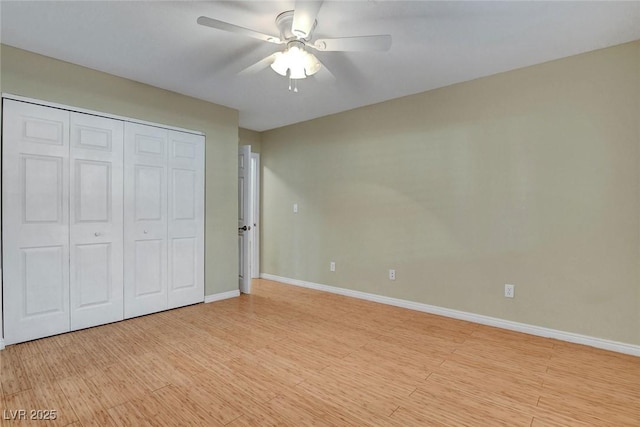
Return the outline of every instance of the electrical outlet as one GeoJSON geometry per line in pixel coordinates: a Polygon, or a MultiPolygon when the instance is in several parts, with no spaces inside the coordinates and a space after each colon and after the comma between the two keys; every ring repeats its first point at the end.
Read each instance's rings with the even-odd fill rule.
{"type": "Polygon", "coordinates": [[[293,207],[293,211],[294,213],[298,213],[298,204],[296,203],[294,203],[293,207]]]}
{"type": "Polygon", "coordinates": [[[332,261],[330,263],[330,270],[331,272],[335,272],[336,270],[336,263],[332,261]]]}
{"type": "Polygon", "coordinates": [[[389,280],[395,280],[396,278],[396,274],[395,269],[389,269],[389,280]]]}
{"type": "Polygon", "coordinates": [[[509,284],[505,284],[504,291],[504,296],[507,298],[514,298],[515,294],[515,285],[509,284]]]}

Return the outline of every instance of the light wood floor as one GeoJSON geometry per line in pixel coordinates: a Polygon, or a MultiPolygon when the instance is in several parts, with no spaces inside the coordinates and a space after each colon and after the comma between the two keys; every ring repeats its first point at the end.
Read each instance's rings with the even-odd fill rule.
{"type": "MultiPolygon", "coordinates": [[[[640,358],[632,357],[349,298],[265,281],[257,281],[252,295],[209,304],[202,304],[12,346],[1,352],[0,403],[5,415],[16,410],[56,410],[58,417],[52,425],[96,426],[183,425],[227,426],[309,425],[400,426],[460,425],[479,426],[567,426],[575,425],[640,426],[640,358]]],[[[2,420],[2,425],[29,425],[25,422],[2,420]]],[[[31,424],[41,426],[49,423],[35,421],[31,424]]]]}

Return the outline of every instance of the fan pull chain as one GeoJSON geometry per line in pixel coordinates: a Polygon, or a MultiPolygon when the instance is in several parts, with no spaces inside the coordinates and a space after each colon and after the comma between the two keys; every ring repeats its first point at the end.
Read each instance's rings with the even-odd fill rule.
{"type": "Polygon", "coordinates": [[[297,81],[296,79],[291,79],[293,78],[289,77],[289,83],[288,90],[291,92],[293,87],[293,92],[297,93],[298,92],[297,81]],[[292,86],[292,82],[293,80],[293,84],[292,86]]]}

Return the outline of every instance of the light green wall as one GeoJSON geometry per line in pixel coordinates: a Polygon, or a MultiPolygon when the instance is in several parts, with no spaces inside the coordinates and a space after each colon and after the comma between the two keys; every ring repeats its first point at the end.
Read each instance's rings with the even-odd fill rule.
{"type": "Polygon", "coordinates": [[[207,295],[238,289],[237,273],[238,269],[237,242],[237,167],[238,111],[111,75],[3,45],[1,55],[0,89],[4,92],[132,118],[201,131],[206,134],[206,160],[205,257],[205,291],[207,295]]]}
{"type": "Polygon", "coordinates": [[[262,137],[260,132],[254,131],[247,129],[243,128],[239,128],[238,137],[238,145],[251,145],[251,151],[254,153],[261,153],[261,139],[262,137]]]}
{"type": "Polygon", "coordinates": [[[262,272],[408,300],[634,344],[640,344],[640,168],[640,45],[639,41],[415,95],[262,133],[263,199],[262,272]],[[504,283],[516,284],[515,300],[502,297],[504,283]],[[389,267],[398,270],[395,282],[386,279],[389,267]],[[337,262],[337,272],[329,273],[329,261],[337,262]],[[299,203],[299,214],[292,213],[292,203],[299,203]]]}

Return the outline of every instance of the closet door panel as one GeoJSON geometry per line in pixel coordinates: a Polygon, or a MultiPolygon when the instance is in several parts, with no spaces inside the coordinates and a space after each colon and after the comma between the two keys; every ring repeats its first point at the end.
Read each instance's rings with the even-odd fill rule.
{"type": "Polygon", "coordinates": [[[68,225],[69,149],[69,115],[67,111],[10,100],[3,100],[3,153],[2,157],[3,175],[2,185],[3,285],[5,343],[10,344],[25,341],[68,331],[70,327],[69,314],[69,229],[68,225]]]}
{"type": "Polygon", "coordinates": [[[123,319],[123,156],[124,121],[77,113],[71,113],[70,180],[70,272],[71,329],[79,329],[112,322],[123,319]]]}
{"type": "Polygon", "coordinates": [[[125,318],[142,315],[167,309],[167,289],[168,283],[167,250],[167,163],[168,151],[167,130],[151,126],[129,123],[125,123],[125,225],[124,229],[125,273],[124,289],[125,303],[125,318]]]}
{"type": "Polygon", "coordinates": [[[168,236],[169,240],[168,252],[169,308],[172,308],[204,301],[204,144],[204,136],[169,130],[169,192],[168,196],[169,210],[168,236]]]}

